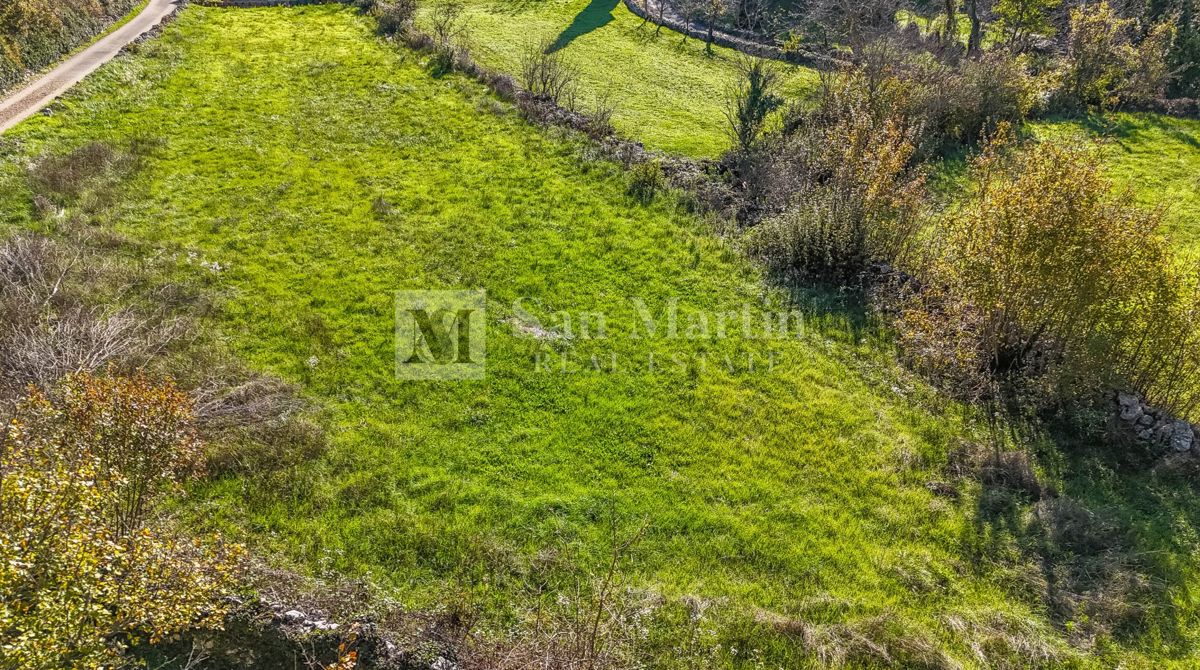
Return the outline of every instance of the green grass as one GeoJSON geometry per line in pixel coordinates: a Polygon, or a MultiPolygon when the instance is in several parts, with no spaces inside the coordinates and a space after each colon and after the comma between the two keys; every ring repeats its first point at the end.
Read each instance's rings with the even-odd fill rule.
{"type": "Polygon", "coordinates": [[[1076,138],[1080,141],[1095,140],[1102,143],[1109,174],[1119,187],[1132,189],[1139,203],[1148,207],[1163,207],[1167,229],[1187,248],[1200,252],[1200,121],[1147,113],[1122,113],[1080,121],[1050,121],[1033,124],[1032,129],[1036,137],[1059,137],[1076,138]]]}
{"type": "MultiPolygon", "coordinates": [[[[1035,121],[1026,125],[1027,132],[1035,139],[1060,139],[1068,142],[1093,144],[1100,147],[1109,177],[1117,188],[1130,190],[1139,204],[1148,208],[1162,208],[1165,228],[1187,252],[1200,252],[1200,121],[1149,113],[1121,113],[1078,119],[1056,119],[1035,121]]],[[[965,158],[956,158],[942,163],[933,174],[933,187],[943,201],[952,202],[963,192],[967,172],[965,158]]]]}
{"type": "MultiPolygon", "coordinates": [[[[644,22],[617,0],[548,0],[536,2],[471,0],[467,3],[468,39],[472,54],[485,66],[518,75],[523,52],[530,47],[552,38],[579,72],[583,90],[580,101],[585,109],[593,108],[602,96],[616,104],[614,124],[623,135],[643,142],[649,148],[697,157],[715,157],[731,145],[726,133],[723,100],[728,86],[736,80],[735,51],[717,47],[713,56],[706,55],[703,42],[691,38],[684,42],[681,34],[644,22]]],[[[784,74],[780,91],[793,99],[816,87],[815,70],[781,64],[784,74]]]]}
{"type": "MultiPolygon", "coordinates": [[[[750,623],[763,612],[820,624],[850,624],[881,615],[973,668],[978,664],[951,616],[1059,647],[1083,614],[1051,620],[1046,603],[1074,566],[1072,555],[1040,554],[1047,527],[1027,501],[994,508],[997,494],[965,481],[958,502],[933,496],[926,488],[960,440],[980,438],[975,423],[895,366],[886,348],[845,311],[825,312],[802,338],[747,339],[734,327],[726,338],[630,338],[638,322],[628,297],[639,296],[657,313],[674,297],[682,316],[788,305],[742,257],[672,195],[643,206],[625,194],[627,176],[615,165],[593,160],[580,138],[533,128],[476,84],[457,76],[432,78],[417,58],[374,38],[367,20],[340,6],[220,11],[192,6],[161,38],[100,70],[49,116],[36,116],[6,135],[0,147],[0,227],[46,229],[33,219],[25,167],[33,157],[98,140],[122,145],[137,137],[162,141],[142,169],[91,217],[140,243],[116,248],[132,262],[169,259],[174,279],[201,284],[223,299],[208,324],[251,366],[296,381],[327,413],[332,444],[326,453],[297,467],[215,479],[195,488],[179,512],[199,527],[222,529],[275,560],[308,572],[369,576],[413,608],[466,600],[500,626],[537,601],[533,586],[544,578],[554,590],[605,565],[610,514],[650,528],[624,571],[628,584],[674,602],[688,594],[715,601],[712,666],[756,667],[755,655],[786,668],[812,664],[811,649],[750,623]],[[489,298],[487,378],[459,383],[401,381],[393,373],[393,293],[399,289],[484,288],[489,298]],[[551,326],[557,311],[607,313],[609,337],[545,344],[510,325],[516,298],[551,326]],[[574,358],[569,372],[537,368],[535,357],[549,348],[574,358]],[[722,366],[755,355],[758,369],[722,366]],[[205,270],[196,260],[217,261],[225,270],[205,270]],[[644,369],[651,351],[663,367],[644,369]]],[[[1196,643],[1196,510],[1184,488],[1149,476],[1121,478],[1104,458],[1074,459],[1043,443],[1045,477],[1097,508],[1136,543],[1138,569],[1164,594],[1133,635],[1108,640],[1085,665],[1188,666],[1196,643]]],[[[653,665],[671,668],[682,629],[667,622],[653,665]]]]}

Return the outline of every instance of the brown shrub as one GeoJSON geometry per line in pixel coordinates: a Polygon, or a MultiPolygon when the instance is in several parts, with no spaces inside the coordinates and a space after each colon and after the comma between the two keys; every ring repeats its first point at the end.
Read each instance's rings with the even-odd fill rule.
{"type": "Polygon", "coordinates": [[[127,371],[143,365],[181,335],[187,329],[182,321],[162,316],[145,317],[128,308],[105,308],[87,305],[83,295],[86,286],[95,291],[95,269],[82,251],[66,251],[62,246],[47,239],[34,236],[22,236],[0,244],[0,313],[4,318],[0,328],[0,392],[12,396],[21,392],[29,383],[48,388],[64,376],[113,365],[127,371]]]}
{"type": "Polygon", "coordinates": [[[759,172],[770,175],[773,182],[765,190],[768,201],[788,203],[786,210],[749,230],[743,239],[748,251],[780,275],[805,281],[840,283],[856,279],[872,262],[895,263],[904,257],[923,221],[924,177],[909,166],[915,150],[915,128],[895,112],[895,104],[881,102],[881,97],[903,99],[905,94],[895,82],[874,89],[863,72],[827,81],[821,106],[797,125],[776,153],[774,164],[759,172]]]}
{"type": "Polygon", "coordinates": [[[1014,152],[1007,138],[995,139],[973,164],[975,191],[969,201],[944,219],[936,233],[921,287],[900,292],[895,321],[903,345],[918,367],[948,388],[975,398],[1003,391],[1006,398],[1029,400],[1035,405],[1085,400],[1113,387],[1135,390],[1177,414],[1195,407],[1200,371],[1193,348],[1197,335],[1196,291],[1193,275],[1181,275],[1160,227],[1160,213],[1137,208],[1128,192],[1114,194],[1096,151],[1049,142],[1014,152]]]}
{"type": "Polygon", "coordinates": [[[548,39],[537,43],[528,43],[521,55],[520,81],[523,87],[531,96],[544,99],[564,108],[573,108],[578,87],[578,70],[567,61],[562,51],[556,49],[553,40],[548,39]]]}

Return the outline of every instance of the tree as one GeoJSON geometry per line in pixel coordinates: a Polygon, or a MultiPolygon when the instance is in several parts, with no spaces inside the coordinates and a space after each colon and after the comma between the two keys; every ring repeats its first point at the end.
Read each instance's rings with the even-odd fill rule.
{"type": "Polygon", "coordinates": [[[945,22],[942,38],[943,44],[949,45],[958,43],[958,31],[957,8],[958,0],[944,0],[945,22]]]}
{"type": "Polygon", "coordinates": [[[705,50],[707,55],[713,56],[714,27],[719,18],[727,11],[727,0],[704,0],[706,28],[706,45],[705,50]]]}
{"type": "Polygon", "coordinates": [[[783,101],[775,92],[778,80],[778,72],[771,63],[758,58],[744,57],[738,63],[738,78],[728,94],[725,115],[729,125],[728,129],[736,148],[743,153],[749,152],[756,142],[768,115],[782,105],[783,101]]]}
{"type": "Polygon", "coordinates": [[[1003,28],[1008,34],[1009,47],[1021,51],[1029,37],[1033,35],[1048,35],[1054,33],[1049,18],[1050,12],[1059,6],[1062,0],[998,0],[995,9],[1003,28]]]}
{"type": "Polygon", "coordinates": [[[967,51],[970,56],[978,56],[982,50],[983,28],[981,13],[982,8],[981,3],[985,0],[964,0],[964,7],[970,23],[970,32],[968,40],[967,51]]]}

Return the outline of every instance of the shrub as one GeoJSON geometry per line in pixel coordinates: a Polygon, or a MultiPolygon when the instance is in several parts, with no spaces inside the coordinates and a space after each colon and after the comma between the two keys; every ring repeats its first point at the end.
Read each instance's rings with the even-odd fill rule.
{"type": "Polygon", "coordinates": [[[379,32],[384,35],[393,35],[403,32],[411,26],[417,7],[416,0],[389,0],[375,3],[371,9],[377,20],[379,32]]]}
{"type": "Polygon", "coordinates": [[[463,36],[467,29],[464,17],[464,5],[454,0],[449,0],[436,4],[430,16],[433,31],[433,37],[438,44],[447,47],[453,46],[454,42],[463,36]]]}
{"type": "Polygon", "coordinates": [[[578,71],[574,66],[567,62],[562,52],[556,49],[553,40],[545,41],[528,45],[523,52],[521,59],[520,81],[522,86],[529,94],[567,108],[573,107],[578,84],[578,71]]]}
{"type": "Polygon", "coordinates": [[[5,0],[0,6],[0,92],[18,82],[25,72],[39,70],[101,31],[110,23],[132,9],[137,0],[109,0],[103,3],[92,0],[56,0],[52,3],[41,0],[5,0]]]}
{"type": "Polygon", "coordinates": [[[189,426],[190,408],[186,396],[169,384],[156,384],[142,376],[126,379],[108,379],[79,374],[66,382],[51,396],[34,391],[21,404],[0,437],[0,618],[5,643],[0,649],[0,663],[6,667],[110,667],[121,664],[122,649],[145,638],[153,642],[190,627],[218,627],[226,610],[221,598],[235,588],[240,549],[181,539],[163,527],[149,523],[146,504],[195,471],[199,447],[189,426]]]}
{"type": "Polygon", "coordinates": [[[44,237],[16,237],[0,245],[0,398],[18,393],[31,383],[47,388],[65,375],[115,365],[123,369],[131,369],[143,364],[177,338],[184,328],[180,321],[159,317],[145,317],[127,308],[104,308],[91,306],[83,298],[80,286],[97,287],[96,268],[90,267],[82,252],[68,250],[44,237]]]}
{"type": "Polygon", "coordinates": [[[1024,120],[1033,107],[1037,92],[1036,84],[1029,71],[1026,59],[1009,57],[1002,52],[989,52],[977,60],[964,60],[961,70],[961,83],[964,89],[970,92],[972,105],[966,108],[959,120],[960,140],[964,142],[980,141],[994,133],[997,127],[1004,122],[1014,125],[1024,120]]]}
{"type": "Polygon", "coordinates": [[[589,137],[595,140],[600,140],[614,134],[616,130],[611,120],[616,112],[616,106],[610,94],[605,93],[601,96],[588,115],[585,131],[589,137]]]}
{"type": "Polygon", "coordinates": [[[774,272],[804,281],[845,282],[860,274],[873,260],[892,264],[902,257],[920,225],[925,179],[910,167],[916,132],[891,102],[904,99],[902,91],[884,95],[884,87],[872,88],[862,75],[852,75],[830,85],[821,106],[802,123],[779,149],[781,156],[774,167],[776,183],[769,198],[789,204],[784,212],[749,230],[744,239],[749,253],[763,260],[774,272]]]}
{"type": "Polygon", "coordinates": [[[1194,400],[1200,383],[1195,351],[1198,324],[1195,282],[1179,271],[1160,228],[1160,213],[1138,209],[1128,193],[1116,194],[1103,175],[1098,152],[1054,143],[1038,144],[1025,151],[1012,151],[1008,139],[995,139],[973,163],[976,191],[964,207],[946,217],[936,235],[942,241],[928,267],[924,287],[910,291],[896,319],[904,348],[934,377],[977,396],[996,388],[1012,398],[1041,403],[1084,400],[1107,388],[1132,388],[1176,411],[1189,411],[1184,395],[1194,400]]]}
{"type": "Polygon", "coordinates": [[[1067,53],[1060,76],[1060,85],[1056,95],[1056,103],[1069,111],[1091,106],[1107,109],[1122,103],[1144,104],[1163,95],[1170,79],[1170,71],[1167,61],[1174,35],[1173,29],[1167,22],[1154,27],[1145,39],[1135,45],[1132,39],[1132,20],[1122,18],[1105,2],[1076,8],[1071,11],[1067,53]]]}
{"type": "Polygon", "coordinates": [[[778,80],[778,71],[768,62],[757,58],[745,57],[739,61],[737,80],[727,95],[725,114],[728,125],[728,131],[736,149],[744,153],[750,151],[758,139],[768,115],[779,107],[783,101],[775,92],[778,80]]]}
{"type": "Polygon", "coordinates": [[[665,188],[665,179],[660,162],[656,160],[649,160],[635,164],[630,171],[630,182],[627,190],[628,194],[645,203],[652,201],[658,192],[665,188]]]}
{"type": "Polygon", "coordinates": [[[954,63],[945,63],[929,54],[911,55],[882,43],[867,49],[868,64],[877,71],[865,73],[868,89],[876,91],[876,114],[887,113],[904,117],[909,126],[919,129],[915,140],[918,156],[944,155],[974,144],[991,134],[1000,123],[1017,124],[1027,118],[1037,96],[1035,82],[1029,71],[1028,59],[1001,51],[993,51],[954,63]]]}

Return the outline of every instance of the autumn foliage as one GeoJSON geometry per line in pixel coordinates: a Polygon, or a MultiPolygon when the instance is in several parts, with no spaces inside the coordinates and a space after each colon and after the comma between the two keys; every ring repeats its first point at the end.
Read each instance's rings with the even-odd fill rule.
{"type": "Polygon", "coordinates": [[[49,393],[30,391],[0,435],[0,641],[0,666],[7,668],[106,667],[121,665],[123,648],[142,641],[154,642],[170,634],[192,627],[219,627],[225,614],[221,599],[235,588],[240,549],[194,539],[184,539],[152,514],[152,503],[198,472],[202,448],[192,425],[192,408],[187,395],[169,383],[159,383],[142,374],[126,378],[82,374],[68,378],[49,393]]]}
{"type": "Polygon", "coordinates": [[[1108,387],[1135,390],[1184,416],[1195,410],[1200,377],[1195,355],[1199,328],[1195,274],[1177,260],[1162,230],[1160,213],[1138,207],[1129,193],[1116,192],[1105,176],[1097,150],[1046,141],[1019,151],[1002,131],[973,162],[974,191],[965,205],[943,218],[932,243],[920,290],[910,290],[897,322],[903,346],[923,370],[964,396],[992,395],[999,386],[1022,397],[1054,402],[1085,398],[1108,387]]]}

